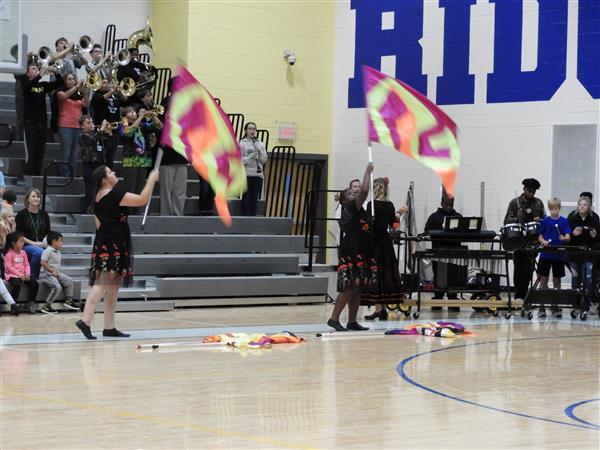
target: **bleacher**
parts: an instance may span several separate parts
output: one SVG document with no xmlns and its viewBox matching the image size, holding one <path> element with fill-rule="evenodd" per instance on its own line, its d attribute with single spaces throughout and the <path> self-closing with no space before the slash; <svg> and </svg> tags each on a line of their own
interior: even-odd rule
<svg viewBox="0 0 600 450">
<path fill-rule="evenodd" d="M 168 310 L 178 307 L 302 303 L 325 302 L 327 289 L 327 277 L 302 273 L 301 266 L 307 258 L 303 235 L 292 235 L 293 218 L 267 217 L 235 217 L 241 210 L 240 199 L 230 199 L 230 209 L 233 216 L 233 226 L 227 229 L 216 216 L 194 216 L 198 211 L 199 182 L 197 174 L 189 166 L 185 209 L 186 217 L 161 217 L 157 215 L 161 206 L 156 186 L 144 232 L 140 231 L 142 216 L 129 216 L 135 255 L 135 281 L 133 286 L 120 291 L 119 311 Z M 76 280 L 75 297 L 84 299 L 89 289 L 88 278 L 89 256 L 95 231 L 93 216 L 81 214 L 84 191 L 81 166 L 79 162 L 75 178 L 66 187 L 47 187 L 45 207 L 51 217 L 52 228 L 64 234 L 62 263 L 64 272 Z M 0 157 L 8 188 L 18 192 L 17 211 L 23 208 L 23 198 L 26 188 L 32 186 L 42 190 L 44 177 L 25 177 L 25 183 L 16 184 L 16 177 L 23 174 L 25 150 L 22 141 L 9 142 L 0 140 Z M 3 81 L 0 85 L 0 123 L 15 124 L 14 99 L 14 83 Z M 59 144 L 49 142 L 46 147 L 44 168 L 50 161 L 59 160 Z M 48 171 L 48 185 L 63 184 L 69 179 L 59 177 L 55 166 Z M 115 170 L 119 177 L 121 168 L 119 148 L 115 158 Z M 260 201 L 259 215 L 265 212 L 265 201 Z M 40 289 L 38 303 L 45 296 L 46 290 Z M 56 309 L 61 310 L 60 304 L 55 304 Z"/>
</svg>

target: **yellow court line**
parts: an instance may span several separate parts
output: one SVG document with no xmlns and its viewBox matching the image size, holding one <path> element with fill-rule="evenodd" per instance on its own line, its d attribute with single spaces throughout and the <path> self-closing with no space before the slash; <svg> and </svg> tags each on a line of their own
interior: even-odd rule
<svg viewBox="0 0 600 450">
<path fill-rule="evenodd" d="M 233 432 L 217 427 L 208 427 L 197 424 L 181 422 L 175 420 L 142 414 L 131 411 L 123 410 L 118 410 L 89 403 L 75 402 L 46 396 L 13 392 L 1 391 L 0 395 L 4 396 L 20 398 L 36 401 L 56 404 L 65 406 L 74 409 L 91 411 L 115 417 L 144 421 L 159 425 L 193 430 L 222 436 L 228 438 L 233 438 L 260 444 L 273 446 L 273 448 L 283 448 L 309 450 L 314 450 L 314 448 L 303 444 L 296 444 L 264 436 Z"/>
</svg>

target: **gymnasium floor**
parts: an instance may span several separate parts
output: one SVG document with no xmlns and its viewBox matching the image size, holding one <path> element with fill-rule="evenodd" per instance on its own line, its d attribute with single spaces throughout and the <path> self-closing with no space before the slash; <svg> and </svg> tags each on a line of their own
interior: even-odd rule
<svg viewBox="0 0 600 450">
<path fill-rule="evenodd" d="M 314 333 L 328 330 L 324 323 L 331 308 L 330 304 L 280 307 L 219 308 L 118 314 L 118 327 L 133 333 L 130 339 L 107 339 L 85 343 L 73 327 L 77 314 L 1 316 L 1 448 L 79 449 L 96 448 L 358 448 L 600 448 L 600 321 L 596 315 L 583 322 L 569 318 L 526 321 L 519 318 L 508 321 L 464 310 L 458 315 L 424 312 L 419 321 L 446 318 L 463 323 L 477 335 L 446 339 L 417 336 L 386 336 L 370 333 L 349 333 L 342 338 L 316 339 Z M 136 351 L 135 344 L 192 341 L 197 337 L 226 331 L 271 332 L 290 330 L 308 338 L 307 343 L 276 345 L 270 349 L 245 350 L 182 346 L 143 352 Z M 372 323 L 378 329 L 403 327 L 409 322 L 394 314 L 389 321 Z M 102 317 L 98 314 L 93 329 L 102 329 Z"/>
</svg>

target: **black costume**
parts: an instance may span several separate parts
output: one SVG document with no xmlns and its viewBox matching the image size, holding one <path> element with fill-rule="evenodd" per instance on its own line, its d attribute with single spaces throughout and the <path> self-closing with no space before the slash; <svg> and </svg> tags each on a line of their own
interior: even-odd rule
<svg viewBox="0 0 600 450">
<path fill-rule="evenodd" d="M 96 232 L 91 258 L 90 277 L 89 283 L 91 287 L 98 281 L 103 284 L 117 284 L 122 280 L 124 288 L 131 285 L 133 274 L 133 257 L 131 243 L 131 232 L 127 221 L 130 208 L 118 205 L 126 193 L 124 186 L 118 183 L 112 190 L 98 201 L 94 201 L 94 213 L 101 225 Z"/>
<path fill-rule="evenodd" d="M 362 207 L 358 208 L 353 200 L 348 206 L 343 206 L 339 224 L 343 234 L 338 251 L 337 286 L 338 292 L 343 292 L 346 287 L 368 288 L 372 289 L 376 288 L 378 281 L 377 263 L 373 254 L 373 240 L 368 219 L 366 212 Z"/>
<path fill-rule="evenodd" d="M 404 296 L 399 270 L 399 264 L 388 229 L 393 227 L 398 221 L 396 215 L 396 211 L 392 202 L 388 201 L 381 201 L 375 200 L 375 214 L 373 227 L 372 225 L 375 255 L 377 265 L 378 281 L 374 288 L 366 290 L 363 294 L 363 300 L 369 300 L 372 302 L 384 303 L 391 302 L 401 302 Z M 367 217 L 371 219 L 371 201 L 367 206 Z"/>
</svg>

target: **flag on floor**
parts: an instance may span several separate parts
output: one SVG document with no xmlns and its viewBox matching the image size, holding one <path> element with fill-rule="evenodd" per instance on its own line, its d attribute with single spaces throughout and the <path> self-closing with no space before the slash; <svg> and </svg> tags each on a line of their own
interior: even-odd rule
<svg viewBox="0 0 600 450">
<path fill-rule="evenodd" d="M 441 179 L 446 190 L 450 195 L 454 195 L 456 175 L 460 160 L 460 150 L 457 143 L 457 125 L 440 108 L 423 95 L 401 81 L 388 76 L 368 66 L 363 66 L 363 84 L 366 100 L 366 107 L 368 115 L 369 140 L 394 148 L 436 172 Z"/>
<path fill-rule="evenodd" d="M 170 147 L 187 159 L 202 178 L 209 182 L 215 194 L 215 204 L 218 214 L 225 225 L 232 226 L 227 200 L 230 195 L 236 196 L 246 190 L 246 175 L 240 152 L 240 148 L 231 124 L 227 116 L 206 88 L 184 67 L 180 66 L 173 81 L 169 103 L 161 139 L 161 145 Z"/>
</svg>

